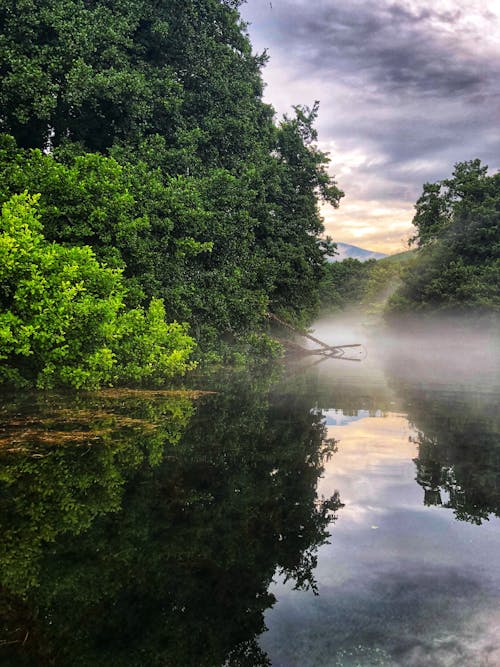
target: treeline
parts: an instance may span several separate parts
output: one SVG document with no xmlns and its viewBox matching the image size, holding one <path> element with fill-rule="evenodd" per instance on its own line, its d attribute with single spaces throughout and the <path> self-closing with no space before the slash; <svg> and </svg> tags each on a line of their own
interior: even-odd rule
<svg viewBox="0 0 500 667">
<path fill-rule="evenodd" d="M 407 260 L 402 258 L 400 262 L 389 259 L 361 261 L 357 259 L 348 258 L 340 262 L 332 262 L 325 265 L 324 274 L 320 287 L 321 302 L 323 310 L 328 313 L 335 313 L 347 310 L 368 310 L 375 313 L 383 310 L 388 298 L 399 284 L 402 267 Z"/>
<path fill-rule="evenodd" d="M 488 170 L 478 159 L 456 164 L 451 178 L 434 183 L 426 183 L 416 205 L 416 213 L 413 221 L 416 232 L 410 243 L 412 251 L 376 261 L 361 262 L 353 259 L 327 265 L 321 287 L 323 309 L 332 312 L 354 307 L 382 311 L 386 318 L 394 322 L 403 317 L 439 313 L 478 316 L 489 316 L 500 311 L 500 174 L 488 175 Z"/>
<path fill-rule="evenodd" d="M 402 285 L 389 301 L 388 312 L 395 315 L 400 314 L 432 312 L 470 314 L 488 314 L 500 311 L 500 173 L 489 176 L 486 168 L 478 159 L 456 164 L 452 177 L 436 183 L 424 185 L 423 192 L 416 204 L 416 214 L 413 221 L 417 232 L 411 241 L 417 248 L 416 258 L 402 274 Z"/>
<path fill-rule="evenodd" d="M 314 123 L 319 107 L 295 107 L 293 115 L 275 123 L 273 108 L 263 102 L 261 70 L 267 58 L 255 55 L 238 12 L 239 0 L 174 0 L 160 4 L 145 0 L 109 3 L 104 0 L 43 0 L 36 4 L 0 0 L 0 176 L 0 199 L 4 206 L 0 232 L 0 355 L 3 380 L 91 387 L 105 383 L 158 381 L 187 369 L 194 336 L 202 353 L 220 352 L 222 344 L 246 341 L 261 347 L 268 343 L 258 335 L 269 309 L 297 322 L 305 322 L 318 310 L 320 281 L 331 242 L 319 240 L 323 229 L 318 210 L 318 197 L 337 206 L 342 194 L 326 170 L 328 157 L 316 148 Z M 125 358 L 136 358 L 135 368 L 124 371 Z"/>
</svg>

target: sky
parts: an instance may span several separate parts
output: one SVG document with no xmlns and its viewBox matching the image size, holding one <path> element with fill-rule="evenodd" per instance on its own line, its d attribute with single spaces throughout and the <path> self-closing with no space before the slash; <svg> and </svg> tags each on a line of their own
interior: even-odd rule
<svg viewBox="0 0 500 667">
<path fill-rule="evenodd" d="M 449 177 L 456 162 L 479 158 L 495 173 L 500 167 L 500 0 L 259 0 L 250 0 L 240 8 L 244 20 L 249 23 L 248 30 L 255 52 L 268 51 L 269 61 L 262 74 L 266 84 L 265 99 L 275 107 L 278 117 L 290 112 L 293 104 L 312 105 L 316 99 L 321 102 L 317 125 L 320 148 L 331 155 L 330 171 L 345 194 L 338 209 L 322 206 L 326 232 L 335 240 L 390 254 L 407 249 L 407 240 L 412 234 L 413 207 L 425 183 Z"/>
</svg>

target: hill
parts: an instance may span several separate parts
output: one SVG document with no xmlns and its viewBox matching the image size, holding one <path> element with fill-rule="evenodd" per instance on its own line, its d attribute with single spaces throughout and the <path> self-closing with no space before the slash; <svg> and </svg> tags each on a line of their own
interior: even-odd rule
<svg viewBox="0 0 500 667">
<path fill-rule="evenodd" d="M 372 259 L 380 259 L 388 256 L 385 254 L 369 250 L 356 246 L 345 243 L 337 242 L 337 248 L 338 254 L 327 260 L 331 262 L 340 262 L 348 258 L 356 259 L 363 262 Z"/>
<path fill-rule="evenodd" d="M 388 255 L 382 258 L 383 264 L 387 263 L 402 262 L 404 263 L 414 258 L 416 252 L 415 248 L 410 250 L 405 251 L 392 255 Z"/>
</svg>

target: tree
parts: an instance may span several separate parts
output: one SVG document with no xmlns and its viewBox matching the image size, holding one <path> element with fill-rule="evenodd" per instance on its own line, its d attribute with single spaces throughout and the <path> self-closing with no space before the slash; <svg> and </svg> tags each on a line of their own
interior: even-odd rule
<svg viewBox="0 0 500 667">
<path fill-rule="evenodd" d="M 274 278 L 270 297 L 272 309 L 290 318 L 307 320 L 317 312 L 319 301 L 318 286 L 323 274 L 325 256 L 333 254 L 334 248 L 329 239 L 319 240 L 324 229 L 318 209 L 318 199 L 337 207 L 343 194 L 327 171 L 329 157 L 316 147 L 317 133 L 314 127 L 320 105 L 316 101 L 312 108 L 296 106 L 294 118 L 284 117 L 277 131 L 275 153 L 275 180 L 270 182 L 274 188 L 269 195 L 267 219 L 260 227 L 259 233 L 271 265 L 271 274 Z"/>
<path fill-rule="evenodd" d="M 365 295 L 370 274 L 376 264 L 376 260 L 369 260 L 365 263 L 351 257 L 339 262 L 332 262 L 326 265 L 320 291 L 322 306 L 325 310 L 333 312 L 361 305 Z"/>
<path fill-rule="evenodd" d="M 39 194 L 38 210 L 46 238 L 67 246 L 90 245 L 98 260 L 111 267 L 122 268 L 127 279 L 127 301 L 133 305 L 153 297 L 163 298 L 171 316 L 182 318 L 189 314 L 185 302 L 183 311 L 176 291 L 184 279 L 183 270 L 193 256 L 211 249 L 211 243 L 197 242 L 193 237 L 206 239 L 208 234 L 205 223 L 207 216 L 195 180 L 184 177 L 169 177 L 165 181 L 157 171 L 152 171 L 143 163 L 121 165 L 113 158 L 93 153 L 74 156 L 62 155 L 59 160 L 53 155 L 45 155 L 38 149 L 24 150 L 17 147 L 12 137 L 4 135 L 0 137 L 0 199 L 3 203 L 13 194 L 19 194 L 26 190 L 33 194 Z"/>
<path fill-rule="evenodd" d="M 233 167 L 250 152 L 272 117 L 272 109 L 262 103 L 260 69 L 265 59 L 252 55 L 250 43 L 240 23 L 236 2 L 213 0 L 175 0 L 158 4 L 145 0 L 83 2 L 79 0 L 44 0 L 35 4 L 26 1 L 20 8 L 14 0 L 3 0 L 0 4 L 0 24 L 2 28 L 0 81 L 0 130 L 14 135 L 21 146 L 42 148 L 59 145 L 65 141 L 80 142 L 86 150 L 106 152 L 114 145 L 139 148 L 144 141 L 153 143 L 164 167 L 177 173 L 200 165 Z"/>
<path fill-rule="evenodd" d="M 26 189 L 32 194 L 41 193 L 40 210 L 47 238 L 65 245 L 90 245 L 99 260 L 122 270 L 127 281 L 128 306 L 146 305 L 152 297 L 162 299 L 169 317 L 189 322 L 205 350 L 222 339 L 234 341 L 263 326 L 269 308 L 302 322 L 315 315 L 325 254 L 332 251 L 330 242 L 320 240 L 323 229 L 317 206 L 318 197 L 337 205 L 342 194 L 327 171 L 328 157 L 317 149 L 314 125 L 319 107 L 295 107 L 295 115 L 275 125 L 273 108 L 263 102 L 261 71 L 267 56 L 253 54 L 245 25 L 240 20 L 237 0 L 174 0 L 157 4 L 147 0 L 92 0 L 44 0 L 35 7 L 30 1 L 0 0 L 0 129 L 12 135 L 18 147 L 6 138 L 0 147 L 0 196 L 5 199 Z"/>
<path fill-rule="evenodd" d="M 1 380 L 19 383 L 33 382 L 40 387 L 59 385 L 93 388 L 106 384 L 148 381 L 160 383 L 176 374 L 185 372 L 192 365 L 187 361 L 195 343 L 187 334 L 185 325 L 165 323 L 164 303 L 153 299 L 146 311 L 141 308 L 126 310 L 124 306 L 125 290 L 120 269 L 101 267 L 88 246 L 68 248 L 45 240 L 35 208 L 37 197 L 15 195 L 3 206 L 0 227 L 0 357 L 2 364 L 0 374 Z"/>
<path fill-rule="evenodd" d="M 418 245 L 419 251 L 415 259 L 403 274 L 403 286 L 396 292 L 389 305 L 391 312 L 406 312 L 411 310 L 492 312 L 500 310 L 500 174 L 488 176 L 486 167 L 482 166 L 479 159 L 457 164 L 451 178 L 432 184 L 425 184 L 423 194 L 417 202 L 414 222 L 417 232 L 412 241 Z"/>
<path fill-rule="evenodd" d="M 0 7 L 0 23 L 3 27 L 1 44 L 2 56 L 0 97 L 2 112 L 1 127 L 15 136 L 21 146 L 43 148 L 49 145 L 58 145 L 66 139 L 83 142 L 89 150 L 106 150 L 114 141 L 128 137 L 135 141 L 143 134 L 143 128 L 163 132 L 171 127 L 179 105 L 180 85 L 165 61 L 154 62 L 148 55 L 146 37 L 151 36 L 153 45 L 160 41 L 168 28 L 160 16 L 153 20 L 151 3 L 135 0 L 110 4 L 103 2 L 80 2 L 76 0 L 44 0 L 38 3 L 23 3 L 21 10 L 13 0 L 2 0 Z"/>
</svg>

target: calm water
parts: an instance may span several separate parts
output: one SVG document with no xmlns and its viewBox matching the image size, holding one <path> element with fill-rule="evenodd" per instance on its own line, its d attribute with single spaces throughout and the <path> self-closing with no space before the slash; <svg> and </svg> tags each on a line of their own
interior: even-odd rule
<svg viewBox="0 0 500 667">
<path fill-rule="evenodd" d="M 351 323 L 319 322 L 316 334 L 333 342 L 365 342 L 370 355 L 361 363 L 333 360 L 252 373 L 232 373 L 195 382 L 216 392 L 205 396 L 113 393 L 84 397 L 19 395 L 2 397 L 0 447 L 0 665 L 230 667 L 268 665 L 279 667 L 355 665 L 500 665 L 500 394 L 498 344 L 494 334 L 444 327 L 389 338 Z"/>
</svg>

